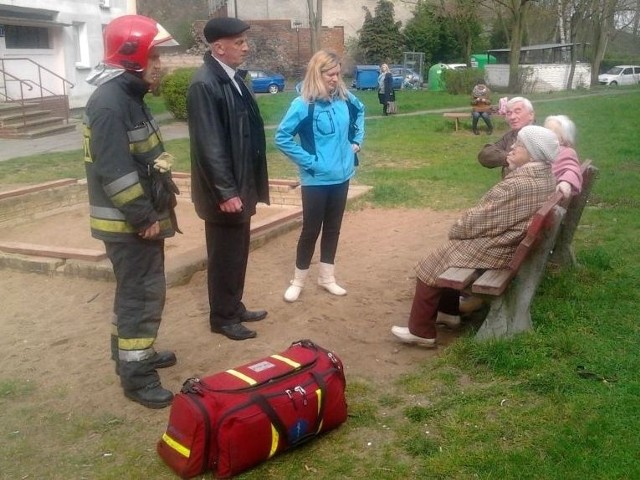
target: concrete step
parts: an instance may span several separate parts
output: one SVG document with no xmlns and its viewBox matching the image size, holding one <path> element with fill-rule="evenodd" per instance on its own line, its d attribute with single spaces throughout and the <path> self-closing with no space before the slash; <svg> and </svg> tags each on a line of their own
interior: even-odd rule
<svg viewBox="0 0 640 480">
<path fill-rule="evenodd" d="M 4 112 L 0 109 L 0 127 L 10 127 L 8 126 L 23 124 L 24 121 L 28 122 L 40 118 L 45 117 L 52 112 L 49 110 L 28 110 L 23 113 L 14 111 Z"/>
<path fill-rule="evenodd" d="M 77 126 L 77 122 L 62 123 L 62 119 L 58 118 L 59 124 L 50 124 L 47 126 L 39 128 L 31 128 L 26 130 L 0 129 L 0 138 L 31 139 L 54 135 L 71 131 L 76 130 Z"/>
</svg>

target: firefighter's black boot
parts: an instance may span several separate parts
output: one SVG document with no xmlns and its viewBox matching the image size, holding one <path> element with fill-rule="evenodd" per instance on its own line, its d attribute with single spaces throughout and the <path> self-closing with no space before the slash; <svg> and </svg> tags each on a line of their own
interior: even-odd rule
<svg viewBox="0 0 640 480">
<path fill-rule="evenodd" d="M 149 408 L 163 408 L 170 405 L 173 399 L 173 393 L 161 386 L 159 375 L 150 361 L 130 362 L 120 360 L 119 365 L 119 370 L 121 382 L 126 397 Z"/>
</svg>

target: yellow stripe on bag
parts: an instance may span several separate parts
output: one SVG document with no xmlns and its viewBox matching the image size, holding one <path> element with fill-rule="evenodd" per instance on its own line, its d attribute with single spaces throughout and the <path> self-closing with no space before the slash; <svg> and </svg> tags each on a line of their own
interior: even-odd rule
<svg viewBox="0 0 640 480">
<path fill-rule="evenodd" d="M 268 458 L 271 458 L 276 452 L 278 447 L 279 441 L 279 435 L 277 429 L 273 426 L 275 425 L 271 424 L 272 438 L 272 444 L 270 452 Z"/>
<path fill-rule="evenodd" d="M 235 370 L 231 369 L 226 371 L 226 373 L 228 373 L 244 381 L 250 385 L 254 385 L 258 382 L 250 377 Z"/>
<path fill-rule="evenodd" d="M 191 453 L 189 449 L 176 441 L 172 438 L 165 432 L 162 437 L 162 439 L 167 445 L 175 450 L 184 457 L 189 458 Z"/>
<path fill-rule="evenodd" d="M 322 390 L 317 388 L 316 393 L 315 391 L 318 400 L 317 405 L 318 403 L 318 415 L 320 415 L 322 404 L 323 399 L 322 396 Z M 321 419 L 320 418 L 319 425 L 317 432 L 318 434 L 322 430 L 322 426 L 323 420 Z"/>
<path fill-rule="evenodd" d="M 300 364 L 290 359 L 280 355 L 275 354 L 270 356 L 273 358 L 279 360 L 291 366 L 296 369 L 300 368 Z"/>
</svg>

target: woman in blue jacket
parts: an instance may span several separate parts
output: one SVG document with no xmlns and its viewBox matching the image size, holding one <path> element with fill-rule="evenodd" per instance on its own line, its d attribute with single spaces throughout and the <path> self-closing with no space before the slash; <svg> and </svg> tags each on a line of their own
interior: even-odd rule
<svg viewBox="0 0 640 480">
<path fill-rule="evenodd" d="M 283 298 L 290 303 L 297 300 L 306 280 L 318 237 L 322 230 L 318 284 L 334 295 L 345 295 L 347 291 L 336 283 L 334 273 L 334 263 L 343 215 L 345 209 L 350 178 L 354 175 L 357 162 L 357 153 L 360 149 L 364 135 L 364 106 L 347 88 L 342 79 L 340 59 L 333 51 L 319 50 L 309 61 L 300 96 L 294 99 L 278 128 L 275 137 L 276 146 L 298 166 L 302 192 L 303 222 L 301 234 L 298 242 L 294 277 Z M 294 141 L 297 134 L 300 142 Z"/>
</svg>

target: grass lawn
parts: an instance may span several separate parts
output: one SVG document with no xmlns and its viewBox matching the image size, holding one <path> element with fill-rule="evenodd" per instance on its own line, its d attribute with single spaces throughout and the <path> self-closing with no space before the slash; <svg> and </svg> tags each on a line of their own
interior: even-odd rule
<svg viewBox="0 0 640 480">
<path fill-rule="evenodd" d="M 348 379 L 349 422 L 329 436 L 276 458 L 238 477 L 242 479 L 423 479 L 640 479 L 640 331 L 637 308 L 640 303 L 640 259 L 637 249 L 640 226 L 640 146 L 637 113 L 640 109 L 640 87 L 574 93 L 532 96 L 540 124 L 548 114 L 568 114 L 578 126 L 578 153 L 583 160 L 589 158 L 601 170 L 574 241 L 580 268 L 548 272 L 531 307 L 535 331 L 507 340 L 478 343 L 470 337 L 461 337 L 435 363 L 416 364 L 414 372 L 380 388 L 361 379 Z M 369 118 L 356 182 L 372 185 L 374 190 L 350 208 L 383 207 L 454 209 L 471 206 L 499 178 L 499 172 L 480 167 L 475 157 L 482 144 L 497 139 L 506 126 L 492 137 L 470 135 L 468 122 L 459 134 L 438 114 Z M 141 435 L 132 424 L 98 413 L 87 413 L 85 421 L 70 426 L 53 414 L 45 427 L 52 439 L 70 435 L 70 428 L 80 444 L 98 430 L 102 436 L 86 445 L 94 457 L 118 444 L 132 452 L 121 465 L 97 467 L 88 478 L 174 478 L 152 450 L 136 444 Z M 69 176 L 83 177 L 82 154 L 78 151 L 0 162 L 1 183 L 31 183 Z M 468 98 L 414 91 L 398 93 L 401 113 L 467 106 Z M 8 435 L 11 421 L 5 418 L 0 441 L 0 478 L 16 478 L 15 464 L 36 461 L 37 455 L 20 455 L 21 448 L 36 449 L 36 445 L 17 446 Z M 30 388 L 19 380 L 0 376 L 0 408 L 29 398 Z M 296 178 L 295 168 L 273 148 L 272 129 L 267 134 L 270 177 Z M 276 124 L 293 95 L 260 96 L 260 104 L 267 124 Z M 188 170 L 188 141 L 167 141 L 167 149 L 178 157 L 178 170 Z M 56 478 L 74 478 L 78 471 L 73 458 L 55 457 Z M 380 109 L 374 92 L 358 94 L 367 105 L 369 115 L 378 115 Z M 595 379 L 578 376 L 578 366 L 597 374 Z M 314 471 L 305 470 L 305 459 L 313 457 Z M 366 439 L 376 439 L 368 449 L 361 448 Z"/>
</svg>

